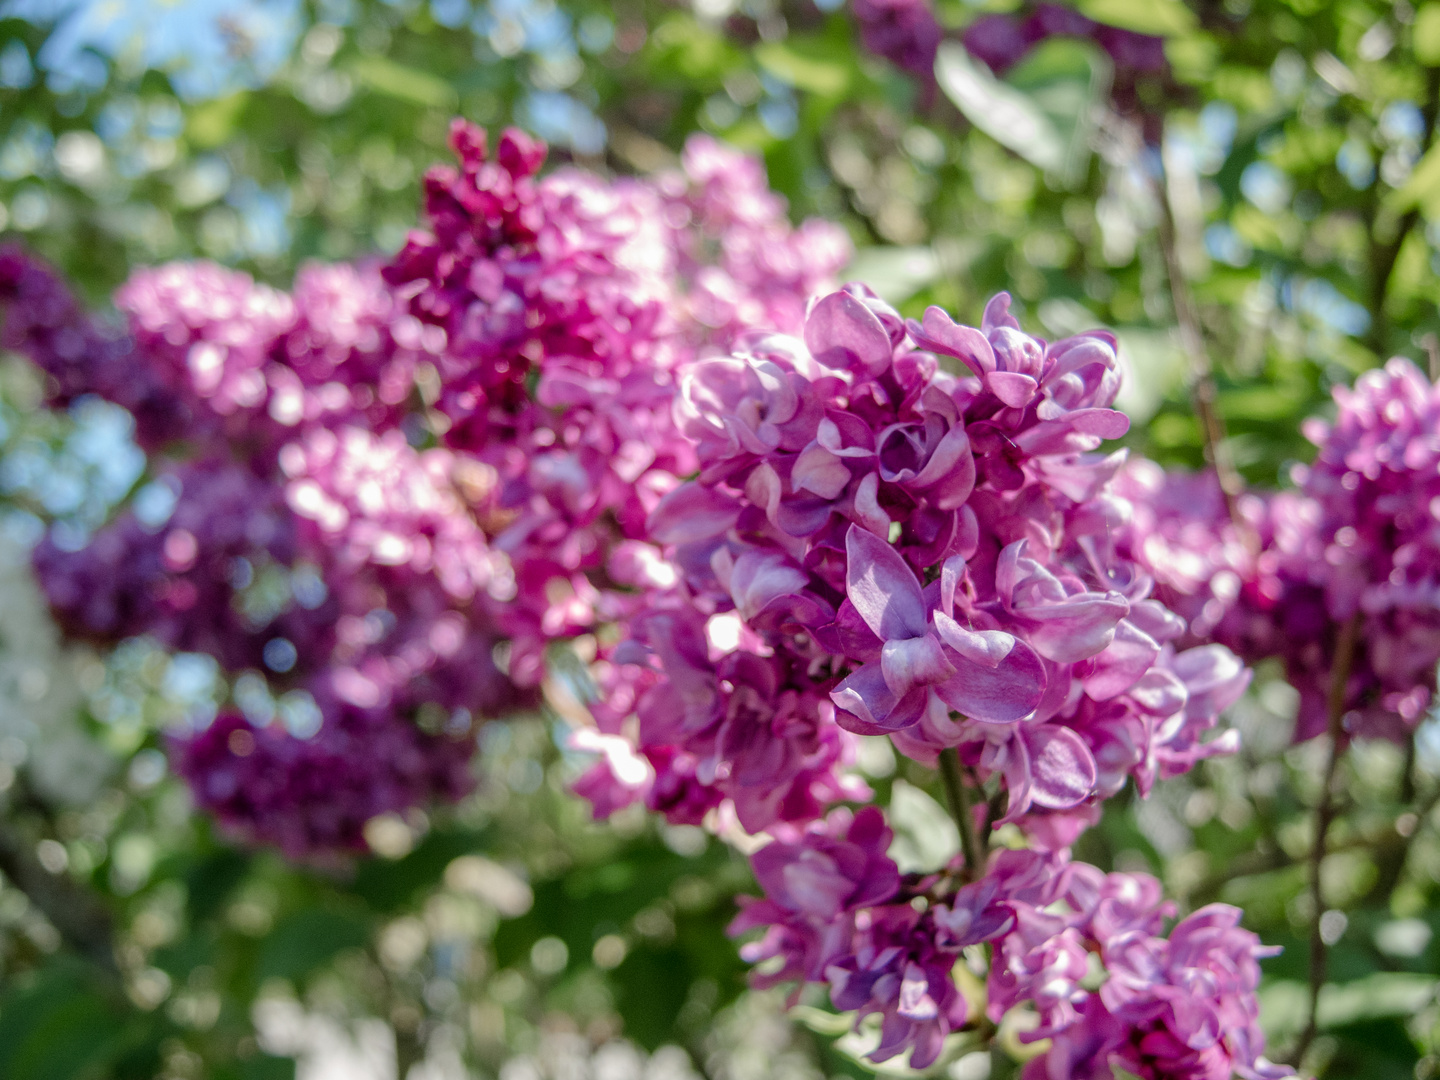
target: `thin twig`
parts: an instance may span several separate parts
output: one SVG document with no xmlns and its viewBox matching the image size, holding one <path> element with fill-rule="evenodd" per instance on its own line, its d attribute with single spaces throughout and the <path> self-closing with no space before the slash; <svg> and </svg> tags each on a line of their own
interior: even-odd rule
<svg viewBox="0 0 1440 1080">
<path fill-rule="evenodd" d="M 1178 250 L 1175 220 L 1165 184 L 1157 179 L 1154 184 L 1154 192 L 1159 211 L 1157 232 L 1163 256 L 1182 348 L 1187 358 L 1191 397 L 1200 423 L 1206 461 L 1216 473 L 1228 515 L 1242 534 L 1248 536 L 1252 530 L 1238 510 L 1238 500 L 1245 486 L 1229 452 L 1224 423 L 1217 406 L 1217 391 L 1213 365 L 1206 346 L 1196 306 Z"/>
<path fill-rule="evenodd" d="M 1326 979 L 1328 954 L 1320 923 L 1325 912 L 1322 879 L 1322 865 L 1326 855 L 1327 834 L 1336 814 L 1334 789 L 1339 763 L 1345 748 L 1344 716 L 1349 678 L 1359 635 L 1360 615 L 1358 611 L 1342 625 L 1333 654 L 1327 705 L 1330 744 L 1320 797 L 1315 810 L 1315 833 L 1310 860 L 1310 893 L 1314 909 L 1310 937 L 1310 988 L 1307 1023 L 1292 1057 L 1295 1064 L 1299 1064 L 1316 1035 L 1319 997 Z"/>
<path fill-rule="evenodd" d="M 984 846 L 976 831 L 971 794 L 962 774 L 962 768 L 956 750 L 952 747 L 941 751 L 939 758 L 939 769 L 949 809 L 959 831 L 965 860 L 965 878 L 972 881 L 982 871 L 985 857 Z"/>
</svg>

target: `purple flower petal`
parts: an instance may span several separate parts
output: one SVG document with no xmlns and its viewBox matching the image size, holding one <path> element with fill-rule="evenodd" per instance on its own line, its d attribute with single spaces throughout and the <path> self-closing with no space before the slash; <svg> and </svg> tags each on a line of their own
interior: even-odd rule
<svg viewBox="0 0 1440 1080">
<path fill-rule="evenodd" d="M 830 695 L 839 713 L 836 718 L 841 727 L 860 734 L 883 734 L 913 725 L 921 716 L 928 698 L 928 691 L 922 688 L 913 690 L 902 699 L 897 699 L 887 685 L 879 662 L 864 665 L 840 683 Z"/>
<path fill-rule="evenodd" d="M 948 705 L 968 718 L 985 723 L 1007 723 L 1019 720 L 1033 713 L 1044 696 L 1046 681 L 1043 664 L 1031 648 L 1018 639 L 1002 660 L 993 668 L 955 656 L 956 675 L 935 687 L 936 694 Z"/>
<path fill-rule="evenodd" d="M 923 637 L 927 632 L 927 612 L 919 582 L 909 566 L 889 543 L 852 524 L 846 534 L 847 573 L 846 586 L 847 595 L 863 619 L 882 640 Z"/>
<path fill-rule="evenodd" d="M 1104 650 L 1094 657 L 1094 671 L 1083 680 L 1085 691 L 1095 701 L 1106 701 L 1130 689 L 1148 671 L 1160 652 L 1160 646 L 1150 637 L 1131 623 L 1129 619 L 1123 619 L 1116 625 L 1114 638 Z"/>
<path fill-rule="evenodd" d="M 809 491 L 825 499 L 833 500 L 841 494 L 852 478 L 849 468 L 830 450 L 816 442 L 806 447 L 797 458 L 792 468 L 791 485 L 797 491 Z"/>
<path fill-rule="evenodd" d="M 913 320 L 907 320 L 907 329 L 912 339 L 922 348 L 961 360 L 976 375 L 982 377 L 996 369 L 994 353 L 986 336 L 974 328 L 957 324 L 940 308 L 931 305 L 925 312 L 921 324 Z"/>
<path fill-rule="evenodd" d="M 1012 298 L 1008 292 L 1002 291 L 991 298 L 987 304 L 982 317 L 981 329 L 987 336 L 994 330 L 999 328 L 1020 329 L 1019 323 L 1009 312 Z"/>
<path fill-rule="evenodd" d="M 690 481 L 679 486 L 665 496 L 650 514 L 647 525 L 651 539 L 662 544 L 683 544 L 704 540 L 724 532 L 735 524 L 741 507 L 737 502 L 715 489 Z"/>
<path fill-rule="evenodd" d="M 1022 408 L 1030 402 L 1038 390 L 1038 384 L 1034 378 L 1028 375 L 1019 373 L 995 371 L 990 373 L 985 380 L 987 388 L 1006 405 L 1015 408 Z"/>
<path fill-rule="evenodd" d="M 922 637 L 887 640 L 882 648 L 881 667 L 884 678 L 892 693 L 901 698 L 917 687 L 929 686 L 941 682 L 955 674 L 955 669 L 946 658 L 940 643 L 934 636 L 927 635 Z"/>
<path fill-rule="evenodd" d="M 1097 775 L 1096 763 L 1090 751 L 1078 734 L 1068 728 L 1051 724 L 1022 729 L 1030 756 L 1031 796 L 1035 804 L 1050 809 L 1065 809 L 1078 805 L 1094 791 Z"/>
<path fill-rule="evenodd" d="M 805 325 L 804 340 L 811 353 L 818 362 L 830 368 L 860 369 L 872 377 L 883 371 L 891 364 L 893 349 L 889 335 L 880 320 L 870 308 L 849 293 L 841 291 L 830 294 L 819 301 L 811 311 Z"/>
</svg>

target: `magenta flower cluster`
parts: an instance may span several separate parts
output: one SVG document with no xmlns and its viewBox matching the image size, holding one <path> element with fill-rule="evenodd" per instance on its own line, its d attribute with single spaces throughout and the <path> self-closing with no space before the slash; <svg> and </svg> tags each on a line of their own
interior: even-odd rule
<svg viewBox="0 0 1440 1080">
<path fill-rule="evenodd" d="M 737 824 L 775 837 L 753 860 L 765 897 L 748 903 L 734 930 L 769 929 L 746 955 L 767 965 L 764 980 L 827 983 L 836 1009 L 881 1017 L 877 1061 L 908 1052 L 914 1068 L 935 1062 L 949 1034 L 1028 1000 L 1041 1009 L 1053 1048 L 1040 1066 L 1056 1075 L 1104 1075 L 1113 1061 L 1145 1076 L 1169 1075 L 1178 1058 L 1196 1075 L 1284 1075 L 1264 1062 L 1254 1017 L 1258 946 L 1231 908 L 1206 909 L 1163 939 L 1158 883 L 1070 864 L 1067 847 L 1129 778 L 1141 789 L 1234 747 L 1233 735 L 1208 738 L 1220 712 L 1244 691 L 1250 672 L 1221 644 L 1176 647 L 1186 623 L 1152 596 L 1153 579 L 1114 542 L 1135 513 L 1115 484 L 1126 454 L 1098 452 L 1129 425 L 1111 406 L 1118 388 L 1114 338 L 1100 331 L 1050 343 L 1023 333 L 1003 294 L 989 303 L 979 328 L 961 326 L 936 307 L 909 323 L 860 285 L 816 301 L 799 336 L 748 335 L 730 356 L 699 359 L 681 370 L 675 416 L 699 457 L 699 476 L 667 493 L 649 517 L 650 533 L 675 566 L 675 585 L 654 589 L 628 636 L 597 664 L 597 730 L 576 741 L 602 755 L 578 785 L 603 815 L 638 799 L 676 823 Z M 930 765 L 950 754 L 963 785 L 997 792 L 972 807 L 976 835 L 1010 822 L 1030 836 L 1031 850 L 958 861 L 919 881 L 903 880 L 885 852 L 891 836 L 879 809 L 829 810 L 867 797 L 847 768 L 855 735 L 886 736 L 901 753 Z M 963 993 L 952 972 L 966 946 L 994 948 L 988 1005 Z M 1113 975 L 1100 996 L 1082 988 L 1093 951 Z M 1233 961 L 1235 978 L 1204 982 Z"/>
<path fill-rule="evenodd" d="M 1434 698 L 1440 652 L 1440 534 L 1436 534 L 1440 492 L 1440 390 L 1410 362 L 1398 358 L 1333 392 L 1338 412 L 1333 423 L 1312 418 L 1302 430 L 1318 449 L 1314 463 L 1293 469 L 1294 490 L 1244 496 L 1239 503 L 1243 527 L 1229 520 L 1213 476 L 1167 475 L 1149 463 L 1130 466 L 1123 481 L 1143 509 L 1133 520 L 1130 547 L 1189 618 L 1192 634 L 1224 641 L 1250 662 L 1278 656 L 1301 697 L 1295 735 L 1299 741 L 1326 731 L 1334 659 L 1346 626 L 1354 620 L 1356 644 L 1344 693 L 1344 727 L 1352 735 L 1401 739 L 1422 719 Z"/>
<path fill-rule="evenodd" d="M 155 525 L 126 510 L 79 552 L 41 543 L 35 565 L 56 613 L 69 632 L 104 643 L 147 633 L 169 648 L 211 653 L 228 673 L 263 672 L 275 698 L 303 691 L 321 718 L 318 731 L 286 729 L 276 708 L 226 712 L 205 730 L 173 739 L 174 760 L 202 804 L 240 836 L 303 856 L 359 846 L 370 817 L 464 794 L 475 723 L 530 701 L 542 676 L 546 643 L 624 616 L 636 595 L 670 573 L 645 535 L 645 517 L 696 461 L 670 414 L 676 366 L 753 324 L 798 329 L 807 301 L 849 257 L 843 231 L 818 221 L 791 228 L 758 163 L 703 136 L 692 140 L 677 173 L 615 183 L 572 168 L 537 176 L 546 148 L 518 131 L 507 131 L 491 156 L 482 131 L 458 121 L 451 135 L 460 167 L 432 169 L 425 182 L 430 233 L 416 233 L 390 263 L 305 267 L 289 294 L 205 262 L 138 271 L 115 296 L 123 327 L 88 318 L 56 276 L 15 248 L 0 253 L 5 346 L 27 353 L 46 371 L 55 405 L 96 393 L 132 410 L 156 480 L 176 497 L 168 519 Z"/>
<path fill-rule="evenodd" d="M 1025 1067 L 1026 1080 L 1103 1080 L 1116 1065 L 1145 1080 L 1178 1077 L 1258 1080 L 1292 1073 L 1265 1060 L 1255 1000 L 1260 958 L 1273 953 L 1238 926 L 1239 911 L 1221 904 L 1204 907 L 1162 932 L 1172 908 L 1149 875 L 1110 873 L 1070 861 L 1067 851 L 1006 850 L 995 853 L 977 880 L 954 864 L 931 875 L 901 875 L 886 851 L 892 836 L 877 807 L 838 811 L 794 841 L 774 841 L 753 857 L 754 870 L 766 896 L 745 900 L 732 932 L 765 931 L 742 950 L 747 959 L 765 966 L 761 983 L 825 982 L 837 1009 L 880 1017 L 877 1062 L 910 1051 L 910 1066 L 922 1069 L 938 1060 L 950 1031 L 998 1022 L 1016 1005 L 1031 1002 L 1039 1023 L 1019 1037 L 1025 1042 L 1051 1039 L 1051 1047 Z M 993 952 L 982 995 L 966 998 L 952 974 L 971 948 L 984 945 Z M 1098 958 L 1106 975 L 1097 990 L 1091 977 L 1092 958 Z"/>
<path fill-rule="evenodd" d="M 1242 692 L 1249 674 L 1223 646 L 1174 649 L 1185 624 L 1151 596 L 1151 578 L 1115 550 L 1110 537 L 1130 508 L 1107 487 L 1125 456 L 1093 453 L 1104 438 L 1122 435 L 1129 422 L 1109 406 L 1118 387 L 1113 339 L 1099 332 L 1048 344 L 1021 332 L 1003 295 L 991 302 L 980 329 L 958 326 L 937 308 L 909 325 L 874 296 L 854 285 L 816 303 L 802 338 L 753 337 L 737 355 L 698 361 L 683 373 L 677 413 L 700 458 L 700 477 L 668 493 L 649 518 L 652 538 L 670 547 L 683 580 L 679 598 L 662 598 L 611 660 L 638 673 L 624 685 L 640 716 L 640 749 L 713 782 L 735 801 L 743 822 L 757 820 L 749 797 L 733 790 L 745 769 L 720 746 L 761 752 L 736 736 L 717 741 L 717 724 L 734 714 L 756 674 L 796 694 L 797 713 L 747 717 L 789 737 L 831 713 L 845 732 L 889 735 L 901 751 L 925 763 L 952 747 L 981 782 L 998 775 L 1009 795 L 1003 820 L 1059 837 L 1084 826 L 1096 804 L 1134 775 L 1142 788 L 1232 744 L 1202 741 L 1220 712 Z M 956 377 L 939 368 L 943 356 L 965 373 Z M 788 762 L 803 760 L 798 744 L 779 756 Z"/>
</svg>

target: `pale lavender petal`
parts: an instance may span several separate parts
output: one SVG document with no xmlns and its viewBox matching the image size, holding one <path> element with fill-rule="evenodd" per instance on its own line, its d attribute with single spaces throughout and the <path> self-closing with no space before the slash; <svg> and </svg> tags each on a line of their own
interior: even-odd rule
<svg viewBox="0 0 1440 1080">
<path fill-rule="evenodd" d="M 1097 774 L 1096 763 L 1090 751 L 1078 734 L 1070 729 L 1052 724 L 1046 724 L 1022 729 L 1030 754 L 1031 796 L 1035 804 L 1051 809 L 1064 809 L 1078 805 L 1094 791 Z"/>
<path fill-rule="evenodd" d="M 1020 373 L 995 371 L 990 373 L 985 380 L 986 387 L 1006 405 L 1015 408 L 1022 408 L 1032 400 L 1038 389 L 1038 384 L 1033 377 Z"/>
<path fill-rule="evenodd" d="M 935 687 L 935 691 L 946 704 L 968 718 L 985 723 L 1007 723 L 1019 720 L 1031 714 L 1043 699 L 1046 683 L 1043 664 L 1031 648 L 1019 640 L 994 668 L 968 661 L 956 655 L 954 676 Z"/>
<path fill-rule="evenodd" d="M 718 535 L 733 526 L 739 515 L 740 506 L 735 500 L 712 488 L 692 481 L 680 485 L 664 497 L 651 513 L 647 525 L 651 539 L 662 544 L 684 544 L 706 539 Z"/>
<path fill-rule="evenodd" d="M 791 475 L 791 484 L 794 489 L 809 491 L 825 499 L 834 499 L 838 497 L 852 478 L 850 470 L 834 453 L 815 441 L 804 449 L 794 463 Z"/>
<path fill-rule="evenodd" d="M 1129 430 L 1129 419 L 1121 412 L 1104 408 L 1083 408 L 1068 413 L 1061 418 L 1041 423 L 1016 435 L 1013 441 L 1018 448 L 1027 454 L 1037 456 L 1050 454 L 1084 452 L 1094 449 L 1101 440 L 1119 438 Z"/>
<path fill-rule="evenodd" d="M 1049 605 L 1027 607 L 1015 613 L 1030 624 L 1029 640 L 1036 650 L 1048 659 L 1064 663 L 1073 663 L 1095 656 L 1107 647 L 1113 639 L 1116 627 L 1129 611 L 1129 604 L 1120 593 L 1113 592 L 1108 594 L 1086 593 Z"/>
<path fill-rule="evenodd" d="M 960 359 L 978 377 L 995 370 L 996 365 L 993 351 L 986 336 L 974 328 L 957 324 L 940 308 L 931 305 L 925 312 L 921 324 L 913 320 L 907 320 L 907 329 L 912 339 L 922 348 Z"/>
<path fill-rule="evenodd" d="M 974 631 L 959 625 L 952 617 L 941 610 L 934 614 L 935 625 L 941 640 L 967 660 L 990 669 L 996 668 L 1015 647 L 1018 641 L 1013 635 L 1000 631 Z M 942 570 L 942 604 L 945 598 L 944 570 Z M 950 585 L 950 593 L 953 598 L 953 581 Z"/>
<path fill-rule="evenodd" d="M 753 549 L 744 552 L 736 559 L 726 584 L 742 617 L 751 621 L 772 602 L 781 597 L 800 593 L 808 583 L 807 575 L 791 563 L 782 552 Z"/>
<path fill-rule="evenodd" d="M 847 595 L 867 624 L 883 640 L 921 637 L 927 633 L 927 613 L 919 581 L 901 555 L 889 543 L 852 524 L 846 534 L 847 574 Z"/>
<path fill-rule="evenodd" d="M 946 658 L 939 641 L 933 636 L 927 635 L 922 637 L 887 640 L 882 648 L 881 669 L 887 685 L 898 698 L 902 698 L 918 686 L 929 686 L 944 680 L 955 674 L 955 669 Z"/>
<path fill-rule="evenodd" d="M 854 514 L 866 530 L 878 538 L 888 536 L 891 520 L 878 503 L 879 475 L 872 472 L 865 475 L 855 489 L 854 502 Z"/>
<path fill-rule="evenodd" d="M 930 494 L 939 510 L 953 510 L 963 504 L 974 489 L 976 470 L 968 437 L 963 427 L 957 424 L 947 432 L 913 482 L 914 488 L 932 488 Z"/>
<path fill-rule="evenodd" d="M 923 712 L 928 696 L 925 689 L 916 689 L 902 699 L 896 699 L 887 686 L 879 662 L 864 665 L 840 683 L 830 696 L 839 713 L 837 720 L 840 726 L 861 734 L 877 734 L 902 729 L 915 723 Z"/>
<path fill-rule="evenodd" d="M 1083 681 L 1085 692 L 1095 701 L 1106 701 L 1130 689 L 1148 671 L 1160 652 L 1160 646 L 1148 635 L 1139 629 L 1127 618 L 1117 624 L 1114 637 L 1108 646 L 1094 658 L 1094 669 Z"/>
<path fill-rule="evenodd" d="M 1001 328 L 1020 329 L 1019 323 L 1009 312 L 1011 301 L 1010 293 L 1002 291 L 991 298 L 987 304 L 982 317 L 981 329 L 988 336 L 993 329 Z"/>
<path fill-rule="evenodd" d="M 827 367 L 843 369 L 859 368 L 873 376 L 885 370 L 891 362 L 894 350 L 888 333 L 874 312 L 854 296 L 842 291 L 830 294 L 819 301 L 811 311 L 805 325 L 804 340 L 814 358 Z"/>
</svg>

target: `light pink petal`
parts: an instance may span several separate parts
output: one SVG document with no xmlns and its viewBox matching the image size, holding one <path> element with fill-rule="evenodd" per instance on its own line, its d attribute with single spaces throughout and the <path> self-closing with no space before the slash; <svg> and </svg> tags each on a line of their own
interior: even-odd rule
<svg viewBox="0 0 1440 1080">
<path fill-rule="evenodd" d="M 851 524 L 846 536 L 847 574 L 847 595 L 860 615 L 881 640 L 923 637 L 927 631 L 927 613 L 919 581 L 903 558 L 891 545 L 865 530 Z"/>
<path fill-rule="evenodd" d="M 1019 373 L 994 371 L 985 378 L 986 387 L 1006 405 L 1015 408 L 1022 408 L 1032 400 L 1038 389 L 1038 383 L 1031 376 Z"/>
<path fill-rule="evenodd" d="M 974 328 L 957 324 L 939 307 L 932 306 L 926 309 L 921 324 L 909 319 L 907 329 L 911 337 L 921 348 L 951 356 L 964 362 L 976 376 L 982 376 L 996 369 L 996 363 L 992 347 L 984 334 Z"/>
<path fill-rule="evenodd" d="M 733 526 L 739 515 L 740 505 L 734 500 L 708 487 L 690 481 L 679 486 L 665 496 L 651 513 L 647 525 L 651 539 L 662 544 L 683 544 L 711 538 Z"/>
<path fill-rule="evenodd" d="M 928 635 L 921 637 L 887 640 L 882 648 L 881 667 L 884 678 L 892 693 L 901 698 L 917 687 L 933 685 L 955 675 L 955 669 L 946 658 L 939 642 L 935 637 Z"/>
<path fill-rule="evenodd" d="M 820 300 L 811 311 L 805 325 L 804 340 L 814 358 L 826 367 L 843 369 L 862 368 L 867 374 L 877 375 L 891 364 L 893 349 L 888 333 L 879 319 L 866 305 L 850 294 L 842 291 L 833 293 Z"/>
<path fill-rule="evenodd" d="M 1096 763 L 1088 748 L 1078 734 L 1068 728 L 1046 723 L 1022 730 L 1030 752 L 1031 796 L 1036 804 L 1049 809 L 1065 809 L 1077 805 L 1090 795 L 1095 786 L 1097 775 Z"/>
</svg>

